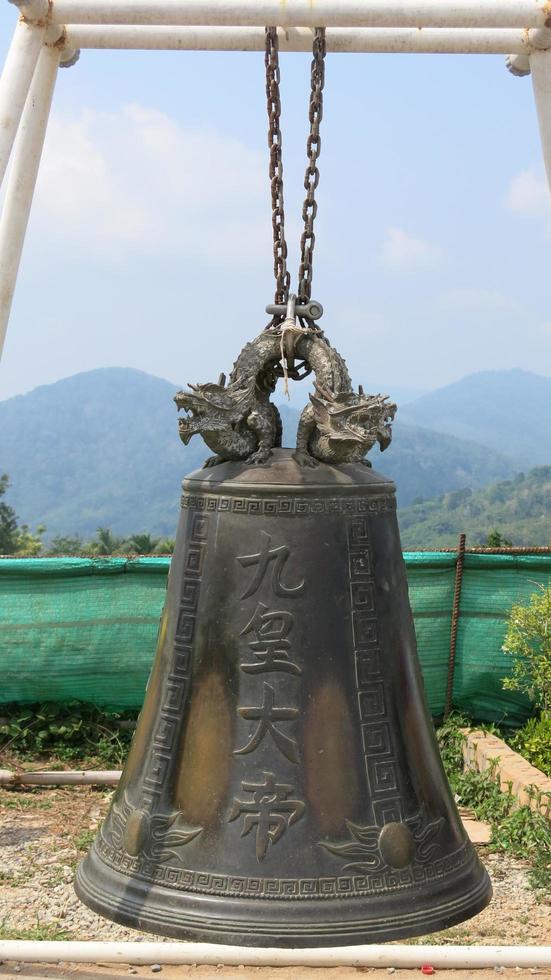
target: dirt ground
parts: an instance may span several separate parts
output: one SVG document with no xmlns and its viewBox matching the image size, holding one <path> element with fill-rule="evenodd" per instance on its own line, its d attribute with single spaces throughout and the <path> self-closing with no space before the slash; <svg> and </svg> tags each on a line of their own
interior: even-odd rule
<svg viewBox="0 0 551 980">
<path fill-rule="evenodd" d="M 47 966 L 22 964 L 20 972 L 10 972 L 9 965 L 5 963 L 0 969 L 0 976 L 9 980 L 21 980 L 22 976 L 36 980 L 104 980 L 128 980 L 129 976 L 135 976 L 136 980 L 158 976 L 167 980 L 233 980 L 359 980 L 368 974 L 371 980 L 389 980 L 389 972 L 385 969 L 353 968 L 278 968 L 208 967 L 204 966 L 190 967 L 181 966 L 163 967 L 161 974 L 152 974 L 149 967 L 140 967 L 114 972 L 107 966 Z M 551 969 L 529 969 L 507 968 L 497 973 L 493 970 L 449 970 L 445 972 L 446 980 L 498 980 L 532 980 L 533 975 L 545 980 L 551 976 Z M 422 975 L 419 970 L 395 970 L 397 980 L 419 980 Z"/>
<path fill-rule="evenodd" d="M 77 862 L 84 855 L 109 805 L 111 793 L 102 788 L 66 787 L 25 790 L 0 790 L 0 939 L 138 940 L 140 933 L 100 918 L 80 903 L 73 892 L 72 883 Z M 493 881 L 494 899 L 488 908 L 468 922 L 440 933 L 414 939 L 410 943 L 489 945 L 546 945 L 551 943 L 551 899 L 533 891 L 528 883 L 526 862 L 491 853 L 484 847 L 478 849 Z M 183 967 L 163 967 L 161 973 L 169 980 L 223 980 L 230 977 L 242 980 L 299 980 L 349 980 L 361 971 L 387 977 L 389 971 L 360 968 L 303 968 Z M 14 977 L 58 978 L 84 980 L 109 980 L 130 975 L 152 977 L 151 967 L 75 966 L 24 964 L 14 968 L 14 964 L 4 963 L 0 968 L 0 976 Z M 495 971 L 446 971 L 455 980 L 495 978 Z M 526 975 L 551 976 L 551 969 L 526 970 L 506 969 L 500 971 L 504 977 Z M 419 978 L 419 971 L 400 970 L 400 980 Z"/>
</svg>

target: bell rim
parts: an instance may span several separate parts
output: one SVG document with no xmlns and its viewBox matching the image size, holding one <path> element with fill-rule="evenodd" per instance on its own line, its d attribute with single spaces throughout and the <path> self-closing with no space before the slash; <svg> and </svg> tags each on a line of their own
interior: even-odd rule
<svg viewBox="0 0 551 980">
<path fill-rule="evenodd" d="M 289 912 L 289 903 L 283 899 L 270 902 L 270 918 L 259 918 L 257 901 L 237 898 L 219 900 L 211 895 L 199 896 L 192 893 L 175 893 L 169 888 L 128 877 L 103 864 L 93 849 L 78 865 L 74 885 L 76 896 L 93 911 L 121 925 L 154 934 L 182 940 L 257 947 L 304 948 L 360 945 L 415 937 L 447 929 L 477 915 L 490 903 L 493 891 L 489 876 L 474 850 L 467 869 L 475 881 L 470 888 L 451 898 L 452 889 L 443 890 L 441 881 L 435 880 L 413 895 L 413 911 L 398 910 L 391 916 L 387 914 L 374 919 L 368 900 L 335 898 L 323 903 L 325 914 L 323 920 L 319 920 L 319 902 L 311 901 L 312 918 L 291 921 L 276 917 L 278 912 Z M 104 875 L 109 878 L 110 892 L 101 884 Z M 444 900 L 437 902 L 438 884 Z M 234 919 L 231 909 L 242 914 Z M 362 904 L 363 917 L 357 917 Z M 334 911 L 334 917 L 327 916 Z"/>
</svg>

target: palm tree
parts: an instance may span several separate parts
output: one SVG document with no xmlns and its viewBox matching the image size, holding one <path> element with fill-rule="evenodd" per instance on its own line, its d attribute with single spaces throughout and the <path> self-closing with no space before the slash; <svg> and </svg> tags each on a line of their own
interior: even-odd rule
<svg viewBox="0 0 551 980">
<path fill-rule="evenodd" d="M 159 555 L 164 555 L 173 554 L 175 545 L 175 539 L 168 537 L 159 539 L 155 548 L 155 553 Z"/>
<path fill-rule="evenodd" d="M 90 542 L 88 547 L 89 553 L 95 556 L 109 556 L 121 551 L 124 544 L 124 540 L 116 536 L 112 533 L 111 529 L 103 527 L 98 527 L 95 539 Z"/>
<path fill-rule="evenodd" d="M 149 555 L 153 553 L 157 547 L 160 539 L 154 538 L 148 533 L 139 533 L 131 535 L 128 541 L 129 550 L 139 555 Z"/>
</svg>

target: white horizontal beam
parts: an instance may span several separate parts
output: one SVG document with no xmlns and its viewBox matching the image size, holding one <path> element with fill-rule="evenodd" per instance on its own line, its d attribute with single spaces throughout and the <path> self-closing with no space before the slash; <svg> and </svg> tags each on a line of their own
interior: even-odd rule
<svg viewBox="0 0 551 980">
<path fill-rule="evenodd" d="M 18 7 L 20 12 L 21 16 L 30 21 L 38 22 L 45 26 L 47 22 L 50 10 L 49 4 L 48 0 L 8 0 Z"/>
<path fill-rule="evenodd" d="M 24 786 L 28 785 L 41 786 L 70 785 L 97 785 L 102 784 L 117 785 L 123 771 L 106 771 L 98 770 L 78 771 L 54 770 L 50 771 L 16 772 L 9 770 L 0 770 L 0 785 L 15 786 Z"/>
<path fill-rule="evenodd" d="M 394 53 L 441 53 L 528 54 L 543 44 L 541 37 L 547 35 L 546 42 L 551 48 L 551 31 L 524 31 L 512 29 L 396 28 L 329 28 L 326 33 L 327 51 L 341 53 L 365 52 Z M 70 25 L 65 28 L 66 44 L 72 48 L 131 49 L 262 51 L 265 44 L 264 27 L 203 27 L 92 25 Z M 311 51 L 313 32 L 312 28 L 296 27 L 286 30 L 279 28 L 280 48 L 284 51 Z"/>
<path fill-rule="evenodd" d="M 551 24 L 550 0 L 52 0 L 51 17 L 53 22 L 64 24 L 116 24 L 194 26 L 254 26 L 275 25 L 284 27 L 303 26 L 377 27 L 542 28 Z"/>
<path fill-rule="evenodd" d="M 177 942 L 0 940 L 0 957 L 2 961 L 110 963 L 125 964 L 174 964 L 294 967 L 331 967 L 344 966 L 380 968 L 385 967 L 419 969 L 423 963 L 429 963 L 436 969 L 456 968 L 463 969 L 505 967 L 543 967 L 551 965 L 551 946 L 489 946 L 393 945 L 389 944 L 305 949 L 259 948 L 188 942 Z"/>
</svg>

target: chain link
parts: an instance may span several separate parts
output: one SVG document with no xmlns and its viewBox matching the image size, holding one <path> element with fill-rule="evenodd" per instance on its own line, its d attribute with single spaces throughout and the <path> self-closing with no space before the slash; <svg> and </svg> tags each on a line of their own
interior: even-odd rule
<svg viewBox="0 0 551 980">
<path fill-rule="evenodd" d="M 324 28 L 316 28 L 313 46 L 313 58 L 311 66 L 311 91 L 309 109 L 310 132 L 307 142 L 307 150 L 308 162 L 305 173 L 304 186 L 307 192 L 302 211 L 304 229 L 301 239 L 301 261 L 299 271 L 299 283 L 297 294 L 299 302 L 306 302 L 311 298 L 313 253 L 315 244 L 314 223 L 317 212 L 317 203 L 315 199 L 315 191 L 319 183 L 319 172 L 317 161 L 321 151 L 320 125 L 323 115 L 323 91 L 325 76 L 325 62 L 326 48 Z"/>
<path fill-rule="evenodd" d="M 280 93 L 279 42 L 276 27 L 266 27 L 265 57 L 267 106 L 269 122 L 268 143 L 270 154 L 269 170 L 271 186 L 274 268 L 276 284 L 275 304 L 287 303 L 290 289 L 290 275 L 287 269 L 287 247 L 284 224 L 282 145 L 280 125 L 281 106 Z M 311 66 L 311 90 L 309 108 L 310 131 L 307 141 L 307 151 L 308 161 L 303 185 L 307 192 L 302 211 L 304 229 L 301 239 L 301 258 L 299 272 L 298 300 L 306 303 L 311 297 L 313 252 L 315 243 L 314 223 L 317 212 L 315 191 L 319 183 L 319 172 L 317 161 L 321 151 L 321 139 L 319 129 L 323 114 L 323 91 L 325 76 L 325 28 L 316 28 L 313 44 L 313 58 Z"/>
<path fill-rule="evenodd" d="M 290 285 L 290 275 L 287 269 L 287 245 L 285 237 L 284 218 L 282 146 L 280 123 L 281 106 L 280 95 L 279 42 L 276 27 L 267 27 L 265 53 L 267 106 L 269 122 L 268 143 L 270 152 L 269 163 L 269 173 L 271 185 L 273 239 L 274 273 L 276 283 L 275 304 L 287 303 Z"/>
</svg>

